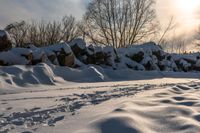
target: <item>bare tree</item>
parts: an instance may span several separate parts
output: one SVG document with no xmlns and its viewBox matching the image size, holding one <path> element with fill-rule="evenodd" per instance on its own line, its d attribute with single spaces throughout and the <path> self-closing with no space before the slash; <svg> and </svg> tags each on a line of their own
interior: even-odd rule
<svg viewBox="0 0 200 133">
<path fill-rule="evenodd" d="M 66 42 L 71 42 L 71 41 L 79 36 L 78 26 L 77 26 L 78 24 L 73 16 L 64 16 L 62 20 L 62 37 L 61 39 Z"/>
<path fill-rule="evenodd" d="M 39 21 L 33 21 L 28 23 L 24 21 L 17 23 L 18 22 L 9 25 L 4 29 L 6 30 L 12 35 L 15 40 L 17 45 L 15 46 L 20 47 L 22 47 L 26 45 L 24 44 L 31 43 L 32 43 L 37 46 L 44 46 L 53 44 L 58 43 L 62 41 L 69 42 L 79 36 L 79 34 L 76 20 L 75 19 L 73 16 L 64 16 L 62 20 L 61 21 L 57 21 L 47 22 L 43 21 L 37 22 Z"/>
<path fill-rule="evenodd" d="M 89 5 L 87 9 L 87 11 L 84 18 L 85 26 L 84 34 L 86 35 L 91 42 L 103 44 L 108 45 L 112 45 L 116 48 L 120 47 L 124 47 L 128 45 L 136 43 L 144 39 L 152 34 L 153 34 L 156 29 L 155 23 L 156 16 L 154 8 L 154 4 L 155 4 L 154 0 L 93 0 Z"/>
<path fill-rule="evenodd" d="M 194 43 L 199 50 L 200 48 L 200 25 L 198 29 L 199 30 L 197 30 L 195 35 L 194 36 Z"/>
<path fill-rule="evenodd" d="M 175 29 L 176 25 L 174 21 L 174 17 L 172 16 L 170 19 L 168 24 L 167 27 L 166 27 L 161 35 L 160 39 L 159 39 L 157 44 L 159 45 L 163 45 L 160 43 L 163 42 L 164 39 L 168 32 L 169 32 L 174 29 Z"/>
<path fill-rule="evenodd" d="M 162 46 L 163 50 L 164 50 L 169 53 L 178 53 L 180 54 L 185 52 L 186 51 L 186 47 L 187 41 L 184 37 L 183 35 L 179 35 L 181 36 L 177 36 L 169 39 L 163 39 L 161 43 L 162 43 Z"/>
<path fill-rule="evenodd" d="M 20 21 L 22 22 L 18 22 L 7 25 L 5 29 L 7 31 L 10 33 L 12 34 L 10 35 L 14 38 L 16 45 L 16 47 L 22 47 L 22 46 L 24 43 L 26 38 L 25 38 L 27 35 L 28 31 L 28 27 L 25 22 L 26 21 Z"/>
</svg>

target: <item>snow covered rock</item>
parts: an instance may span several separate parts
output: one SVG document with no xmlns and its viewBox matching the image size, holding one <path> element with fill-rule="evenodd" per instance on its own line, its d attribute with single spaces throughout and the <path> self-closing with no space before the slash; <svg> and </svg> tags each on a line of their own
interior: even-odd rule
<svg viewBox="0 0 200 133">
<path fill-rule="evenodd" d="M 40 48 L 36 47 L 33 45 L 29 45 L 27 48 L 31 50 L 32 50 L 33 56 L 32 63 L 33 65 L 44 62 L 48 62 L 53 64 L 56 65 L 66 66 L 73 67 L 73 66 L 75 62 L 75 57 L 69 45 L 65 43 L 59 43 L 61 44 L 57 44 L 44 47 Z"/>
<path fill-rule="evenodd" d="M 0 51 L 6 51 L 11 49 L 12 47 L 12 41 L 10 35 L 4 30 L 0 30 Z"/>
<path fill-rule="evenodd" d="M 175 61 L 170 58 L 166 59 L 163 60 L 158 62 L 158 65 L 161 71 L 178 71 L 178 68 L 175 62 Z"/>
<path fill-rule="evenodd" d="M 59 65 L 64 66 L 74 67 L 73 66 L 75 61 L 75 57 L 69 45 L 65 43 L 60 43 L 62 44 L 57 44 L 41 48 L 46 54 L 48 57 L 51 62 L 52 60 L 52 63 L 57 63 L 58 61 Z"/>
<path fill-rule="evenodd" d="M 78 39 L 75 39 L 71 42 L 69 44 L 75 56 L 78 57 L 84 54 L 85 54 L 86 50 L 86 44 L 84 40 L 80 38 L 76 38 Z"/>
<path fill-rule="evenodd" d="M 133 51 L 135 52 L 130 54 L 130 53 L 126 56 L 130 57 L 133 61 L 139 62 L 138 63 L 142 61 L 144 58 L 145 53 L 141 50 L 139 51 L 138 49 L 137 51 Z"/>
<path fill-rule="evenodd" d="M 91 45 L 88 47 L 87 54 L 88 58 L 87 59 L 87 63 L 92 64 L 108 66 L 114 68 L 115 68 L 115 65 L 116 55 L 114 51 L 114 47 L 110 46 L 103 46 L 95 45 Z"/>
<path fill-rule="evenodd" d="M 148 42 L 150 43 L 146 43 L 141 45 L 137 45 L 131 46 L 124 50 L 127 51 L 126 54 L 126 56 L 139 63 L 143 60 L 148 56 L 152 56 L 153 57 L 155 56 L 157 60 L 161 60 L 165 58 L 165 54 L 163 50 L 160 48 L 161 47 L 152 42 Z"/>
<path fill-rule="evenodd" d="M 32 52 L 34 53 L 33 54 L 32 65 L 37 65 L 35 64 L 43 63 L 47 61 L 47 57 L 45 53 L 46 52 L 44 52 L 40 50 L 36 50 Z"/>
<path fill-rule="evenodd" d="M 12 48 L 11 51 L 12 52 L 17 55 L 20 56 L 24 57 L 29 61 L 31 62 L 33 58 L 33 54 L 32 50 L 30 50 L 26 48 Z"/>
<path fill-rule="evenodd" d="M 138 49 L 144 49 L 142 50 L 148 54 L 152 54 L 150 53 L 156 52 L 163 51 L 161 47 L 158 45 L 157 45 L 153 42 L 149 42 L 139 45 L 135 45 L 134 47 Z"/>
<path fill-rule="evenodd" d="M 114 50 L 114 47 L 110 46 L 107 46 L 103 48 L 103 49 L 105 56 L 105 65 L 110 66 L 115 69 L 116 67 L 116 62 L 117 56 Z"/>
<path fill-rule="evenodd" d="M 195 65 L 197 71 L 200 71 L 200 59 L 198 59 Z"/>
<path fill-rule="evenodd" d="M 191 65 L 191 64 L 186 61 L 187 60 L 182 59 L 178 61 L 176 61 L 177 67 L 178 65 L 179 70 L 187 72 L 190 71 Z"/>
<path fill-rule="evenodd" d="M 158 70 L 159 71 L 160 70 L 157 64 L 157 60 L 155 56 L 154 57 L 146 56 L 141 62 L 141 64 L 146 68 L 144 69 L 149 71 L 152 70 Z"/>
<path fill-rule="evenodd" d="M 146 68 L 142 65 L 130 59 L 125 57 L 123 60 L 127 67 L 133 69 L 133 70 L 137 70 L 144 71 L 145 69 Z"/>
<path fill-rule="evenodd" d="M 103 50 L 103 47 L 99 46 L 95 46 L 94 52 L 95 54 L 94 55 L 96 63 L 97 64 L 105 64 L 105 60 L 106 56 Z"/>
<path fill-rule="evenodd" d="M 173 59 L 176 61 L 180 61 L 182 59 L 188 62 L 188 63 L 195 64 L 197 60 L 197 57 L 200 55 L 196 53 L 192 54 L 172 54 Z"/>
<path fill-rule="evenodd" d="M 5 66 L 10 65 L 26 65 L 30 64 L 30 61 L 25 58 L 24 56 L 20 56 L 19 54 L 16 54 L 11 51 L 6 51 L 8 52 L 0 52 L 0 65 L 4 66 L 7 65 Z"/>
</svg>

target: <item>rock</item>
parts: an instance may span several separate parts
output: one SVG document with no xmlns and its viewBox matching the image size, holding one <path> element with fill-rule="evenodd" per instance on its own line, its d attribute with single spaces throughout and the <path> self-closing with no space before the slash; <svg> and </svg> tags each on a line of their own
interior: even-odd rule
<svg viewBox="0 0 200 133">
<path fill-rule="evenodd" d="M 57 57 L 58 61 L 61 66 L 64 66 L 73 67 L 73 66 L 75 62 L 75 57 L 73 53 L 66 54 L 63 50 L 57 55 Z"/>
<path fill-rule="evenodd" d="M 163 51 L 153 51 L 152 54 L 156 56 L 159 61 L 163 60 L 164 58 L 165 60 L 165 55 Z"/>
<path fill-rule="evenodd" d="M 24 120 L 22 119 L 15 119 L 11 121 L 11 123 L 17 126 L 20 126 L 24 124 Z"/>
<path fill-rule="evenodd" d="M 141 51 L 131 56 L 130 58 L 135 61 L 139 63 L 140 62 L 144 59 L 144 52 Z"/>
<path fill-rule="evenodd" d="M 74 39 L 71 43 L 70 41 L 69 45 L 71 48 L 74 54 L 77 58 L 80 56 L 85 54 L 86 52 L 86 44 L 83 39 L 79 38 L 76 39 Z"/>
<path fill-rule="evenodd" d="M 177 60 L 176 63 L 179 70 L 182 71 L 187 72 L 191 70 L 191 66 L 193 66 L 185 60 L 183 59 L 179 60 Z"/>
<path fill-rule="evenodd" d="M 73 66 L 75 62 L 75 57 L 69 45 L 65 43 L 60 43 L 62 44 L 57 44 L 41 48 L 44 51 L 48 58 L 53 64 L 58 65 L 64 66 L 73 67 Z"/>
<path fill-rule="evenodd" d="M 141 62 L 141 64 L 146 68 L 144 69 L 148 71 L 155 70 L 160 70 L 160 69 L 157 64 L 157 63 L 154 58 L 156 57 L 153 58 L 149 56 L 145 57 Z"/>
<path fill-rule="evenodd" d="M 0 60 L 0 66 L 4 66 L 5 64 L 3 60 Z"/>
<path fill-rule="evenodd" d="M 200 59 L 198 59 L 195 65 L 195 70 L 200 71 Z"/>
<path fill-rule="evenodd" d="M 29 49 L 25 48 L 13 48 L 12 47 L 11 52 L 17 55 L 25 58 L 29 63 L 26 65 L 31 65 L 33 58 L 33 51 Z"/>
<path fill-rule="evenodd" d="M 103 51 L 103 48 L 100 46 L 96 46 L 95 49 L 95 55 L 94 53 L 95 60 L 95 64 L 100 65 L 100 64 L 104 64 L 105 62 L 106 55 Z"/>
<path fill-rule="evenodd" d="M 178 68 L 175 62 L 174 61 L 174 60 L 169 59 L 171 60 L 165 59 L 163 60 L 158 62 L 158 65 L 161 71 L 178 71 Z"/>
<path fill-rule="evenodd" d="M 42 53 L 38 52 L 34 52 L 33 54 L 32 65 L 35 65 L 40 63 L 44 63 L 45 62 L 47 58 L 45 54 L 45 53 L 40 52 Z"/>
<path fill-rule="evenodd" d="M 49 61 L 53 64 L 55 65 L 59 65 L 59 63 L 57 59 L 57 57 L 55 53 L 54 53 L 50 55 L 48 55 L 48 57 Z"/>
<path fill-rule="evenodd" d="M 47 121 L 46 125 L 51 126 L 55 126 L 56 122 L 60 121 L 64 119 L 64 116 L 57 116 L 59 117 L 52 118 Z"/>
<path fill-rule="evenodd" d="M 31 58 L 31 54 L 26 57 L 18 53 L 11 50 L 11 51 L 4 52 L 0 52 L 0 59 L 1 65 L 7 65 L 5 66 L 10 65 L 30 65 L 31 63 L 31 59 L 28 58 Z"/>
<path fill-rule="evenodd" d="M 112 66 L 114 69 L 116 67 L 115 63 L 116 57 L 117 59 L 115 52 L 114 51 L 114 47 L 110 46 L 107 46 L 103 48 L 104 53 L 105 55 L 104 59 L 106 67 L 107 66 Z"/>
<path fill-rule="evenodd" d="M 2 30 L 0 30 L 0 51 L 7 51 L 11 49 L 12 47 L 12 41 L 10 36 L 6 31 Z"/>
</svg>

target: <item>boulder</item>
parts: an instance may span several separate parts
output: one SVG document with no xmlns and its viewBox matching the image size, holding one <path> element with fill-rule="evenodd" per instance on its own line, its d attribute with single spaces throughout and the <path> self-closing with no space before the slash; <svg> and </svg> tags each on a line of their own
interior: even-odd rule
<svg viewBox="0 0 200 133">
<path fill-rule="evenodd" d="M 195 70 L 200 71 L 200 59 L 198 59 L 195 65 Z"/>
<path fill-rule="evenodd" d="M 104 53 L 105 55 L 104 59 L 105 63 L 106 66 L 110 66 L 114 68 L 116 68 L 116 63 L 115 65 L 116 61 L 117 55 L 115 54 L 114 47 L 110 46 L 107 46 L 103 48 Z"/>
<path fill-rule="evenodd" d="M 4 61 L 0 60 L 0 66 L 4 66 L 4 64 L 5 66 Z"/>
<path fill-rule="evenodd" d="M 86 56 L 85 60 L 79 60 L 86 64 L 95 64 L 95 55 L 94 57 L 95 53 L 95 49 L 93 45 L 92 44 L 88 46 L 86 52 Z M 82 59 L 83 59 L 83 58 L 82 57 Z"/>
<path fill-rule="evenodd" d="M 60 65 L 63 66 L 73 67 L 73 66 L 75 62 L 75 57 L 73 53 L 67 54 L 61 52 L 61 53 L 57 55 L 57 58 Z"/>
<path fill-rule="evenodd" d="M 33 54 L 32 50 L 25 48 L 12 48 L 10 51 L 16 55 L 19 56 L 24 57 L 29 63 L 26 65 L 31 65 L 32 63 L 33 58 Z"/>
<path fill-rule="evenodd" d="M 181 60 L 177 60 L 176 63 L 179 70 L 182 71 L 187 72 L 191 70 L 191 66 L 193 66 L 185 60 L 183 59 L 179 59 Z"/>
<path fill-rule="evenodd" d="M 34 53 L 33 54 L 32 65 L 35 65 L 40 63 L 44 63 L 46 61 L 47 57 L 43 51 L 37 50 L 32 52 Z"/>
<path fill-rule="evenodd" d="M 167 58 L 163 60 L 158 62 L 158 65 L 161 71 L 178 71 L 178 68 L 175 62 L 173 62 L 175 61 L 170 59 L 169 61 Z"/>
<path fill-rule="evenodd" d="M 0 51 L 7 51 L 11 49 L 12 47 L 12 41 L 10 35 L 4 30 L 0 30 Z"/>
<path fill-rule="evenodd" d="M 69 45 L 65 43 L 59 43 L 61 44 L 57 44 L 41 48 L 45 53 L 50 61 L 54 64 L 58 63 L 59 65 L 64 66 L 73 67 L 73 66 L 75 62 L 75 57 Z"/>
<path fill-rule="evenodd" d="M 59 65 L 56 54 L 50 54 L 52 55 L 48 55 L 47 57 L 50 62 L 55 65 Z"/>
<path fill-rule="evenodd" d="M 25 57 L 15 53 L 12 51 L 8 51 L 4 52 L 0 52 L 0 62 L 1 62 L 0 64 L 3 65 L 7 65 L 5 66 L 10 65 L 30 65 L 31 63 L 31 61 L 26 58 Z"/>
<path fill-rule="evenodd" d="M 78 39 L 74 39 L 71 43 L 70 41 L 69 45 L 71 48 L 75 56 L 78 57 L 85 54 L 86 52 L 86 44 L 83 39 L 79 38 L 76 38 Z"/>
<path fill-rule="evenodd" d="M 146 56 L 141 62 L 141 63 L 145 68 L 145 70 L 149 71 L 154 70 L 158 70 L 159 72 L 160 69 L 157 64 L 157 61 L 153 58 L 157 58 L 156 57 L 152 58 L 154 57 Z"/>
<path fill-rule="evenodd" d="M 164 57 L 166 56 L 163 51 L 153 51 L 152 54 L 156 56 L 159 61 L 161 61 L 166 58 Z"/>
<path fill-rule="evenodd" d="M 135 61 L 139 63 L 140 62 L 144 59 L 144 52 L 143 51 L 139 51 L 138 53 L 133 54 L 130 58 Z"/>
<path fill-rule="evenodd" d="M 95 60 L 95 64 L 100 65 L 101 64 L 105 64 L 105 60 L 106 56 L 104 52 L 103 53 L 103 48 L 100 46 L 96 46 L 95 49 L 95 56 L 94 54 Z"/>
</svg>

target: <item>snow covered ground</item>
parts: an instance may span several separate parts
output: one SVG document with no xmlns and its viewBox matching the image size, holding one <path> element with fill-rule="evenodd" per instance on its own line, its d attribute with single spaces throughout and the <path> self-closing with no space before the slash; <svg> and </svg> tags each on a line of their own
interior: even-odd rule
<svg viewBox="0 0 200 133">
<path fill-rule="evenodd" d="M 13 133 L 61 133 L 65 132 L 70 133 L 167 133 L 171 132 L 176 133 L 196 133 L 200 132 L 200 88 L 199 73 L 165 72 L 152 71 L 146 72 L 127 69 L 120 70 L 104 69 L 97 66 L 89 66 L 85 68 L 75 69 L 44 64 L 40 64 L 32 67 L 18 66 L 0 67 L 0 81 L 1 85 L 0 90 L 0 133 L 8 132 Z"/>
</svg>

